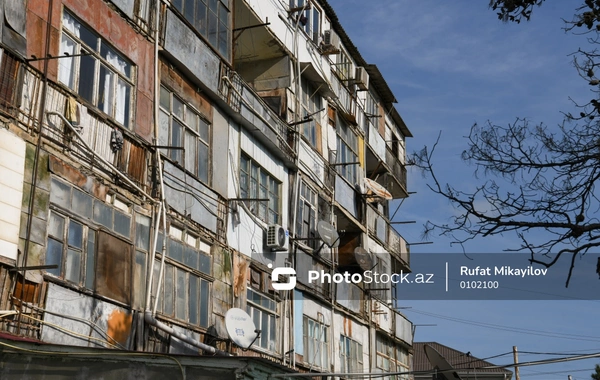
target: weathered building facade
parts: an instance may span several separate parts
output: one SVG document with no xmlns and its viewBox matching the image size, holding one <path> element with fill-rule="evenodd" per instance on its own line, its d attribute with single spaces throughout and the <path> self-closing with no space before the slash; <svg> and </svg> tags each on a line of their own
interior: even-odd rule
<svg viewBox="0 0 600 380">
<path fill-rule="evenodd" d="M 386 274 L 410 270 L 408 245 L 389 222 L 391 201 L 407 197 L 404 138 L 412 136 L 393 104 L 397 101 L 376 66 L 367 63 L 350 40 L 327 1 L 195 0 L 4 0 L 0 2 L 4 17 L 0 37 L 0 187 L 4 196 L 0 203 L 0 332 L 52 344 L 170 354 L 227 353 L 242 356 L 259 356 L 278 363 L 276 367 L 305 372 L 380 372 L 409 370 L 412 356 L 412 324 L 392 306 L 401 296 L 392 285 L 310 283 L 307 271 L 361 273 L 368 269 Z M 261 333 L 249 351 L 230 342 L 225 327 L 225 313 L 232 308 L 245 309 Z M 270 275 L 273 267 L 294 267 L 298 283 L 294 290 L 273 290 Z M 330 247 L 321 240 L 318 224 L 332 225 L 340 238 Z"/>
</svg>

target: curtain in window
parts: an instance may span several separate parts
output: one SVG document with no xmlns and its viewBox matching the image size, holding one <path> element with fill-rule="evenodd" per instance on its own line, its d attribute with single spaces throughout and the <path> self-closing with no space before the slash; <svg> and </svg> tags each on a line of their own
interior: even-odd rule
<svg viewBox="0 0 600 380">
<path fill-rule="evenodd" d="M 75 57 L 71 57 L 67 58 L 59 58 L 59 81 L 67 85 L 69 88 L 74 89 L 74 65 Z M 77 37 L 80 37 L 80 24 L 75 19 L 65 12 L 63 15 L 63 28 L 67 29 Z M 63 55 L 67 53 L 71 55 L 75 54 L 75 49 L 76 43 L 64 33 L 62 35 L 59 55 Z"/>
<path fill-rule="evenodd" d="M 112 90 L 115 85 L 114 81 L 116 80 L 116 92 L 114 96 L 114 107 L 115 109 L 114 116 L 117 121 L 123 125 L 127 125 L 129 103 L 129 85 L 122 80 L 117 78 L 113 73 L 107 70 L 103 73 L 101 68 L 101 81 L 104 81 L 104 88 L 103 90 L 104 98 L 98 102 L 103 104 L 102 110 L 111 116 L 113 105 L 112 98 Z M 128 63 L 112 51 L 108 50 L 105 57 L 108 62 L 122 74 L 127 75 Z"/>
</svg>

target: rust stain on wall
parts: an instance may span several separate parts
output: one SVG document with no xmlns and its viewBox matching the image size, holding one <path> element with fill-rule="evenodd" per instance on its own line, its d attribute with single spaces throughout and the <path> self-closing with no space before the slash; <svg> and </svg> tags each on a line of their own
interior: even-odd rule
<svg viewBox="0 0 600 380">
<path fill-rule="evenodd" d="M 243 292 L 247 279 L 248 265 L 247 261 L 236 254 L 234 257 L 234 296 L 237 297 Z"/>
<path fill-rule="evenodd" d="M 131 331 L 132 315 L 124 312 L 120 310 L 114 310 L 108 318 L 107 325 L 107 332 L 109 336 L 113 340 L 122 344 L 126 344 L 128 338 Z"/>
</svg>

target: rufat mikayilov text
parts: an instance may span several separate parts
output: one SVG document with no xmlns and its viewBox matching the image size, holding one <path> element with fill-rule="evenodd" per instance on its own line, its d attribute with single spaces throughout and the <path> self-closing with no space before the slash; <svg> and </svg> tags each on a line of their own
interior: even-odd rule
<svg viewBox="0 0 600 380">
<path fill-rule="evenodd" d="M 352 283 L 357 284 L 362 283 L 369 284 L 373 283 L 382 284 L 392 283 L 397 284 L 434 284 L 434 274 L 428 273 L 405 273 L 402 271 L 393 274 L 375 272 L 368 270 L 362 273 L 335 273 L 333 274 L 327 273 L 323 270 L 319 271 L 315 270 L 308 270 L 308 282 L 312 284 L 317 282 L 330 284 L 334 283 L 338 284 L 343 283 Z"/>
<path fill-rule="evenodd" d="M 533 268 L 531 265 L 524 268 L 517 268 L 509 266 L 502 266 L 486 267 L 478 266 L 476 267 L 460 266 L 460 276 L 515 276 L 519 277 L 538 276 L 546 276 L 548 268 Z"/>
</svg>

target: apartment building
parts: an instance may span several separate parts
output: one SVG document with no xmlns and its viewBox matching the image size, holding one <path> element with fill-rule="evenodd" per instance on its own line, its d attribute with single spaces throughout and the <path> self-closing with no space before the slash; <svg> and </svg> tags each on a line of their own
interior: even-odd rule
<svg viewBox="0 0 600 380">
<path fill-rule="evenodd" d="M 0 375 L 25 374 L 27 363 L 39 361 L 39 371 L 49 370 L 48 356 L 78 352 L 81 358 L 105 355 L 123 376 L 133 370 L 157 375 L 143 354 L 187 355 L 181 372 L 230 370 L 251 379 L 253 369 L 265 375 L 292 372 L 363 373 L 409 371 L 412 359 L 412 325 L 395 307 L 403 294 L 392 284 L 312 282 L 308 272 L 362 274 L 367 270 L 388 274 L 410 271 L 409 247 L 389 221 L 396 200 L 408 197 L 404 140 L 412 135 L 394 106 L 397 100 L 375 64 L 368 64 L 352 42 L 327 1 L 299 0 L 2 0 L 3 23 L 0 36 L 0 187 L 4 196 L 0 201 L 0 344 L 22 345 L 43 342 L 48 354 L 29 352 L 30 358 L 5 353 Z M 246 311 L 260 332 L 250 347 L 239 347 L 227 331 L 226 313 L 235 307 Z M 272 269 L 291 266 L 296 272 L 295 289 L 274 290 L 271 280 Z M 117 366 L 119 353 L 132 351 L 142 355 L 130 366 Z M 64 359 L 74 374 L 91 367 Z M 323 236 L 324 229 L 333 233 L 333 243 Z"/>
</svg>

